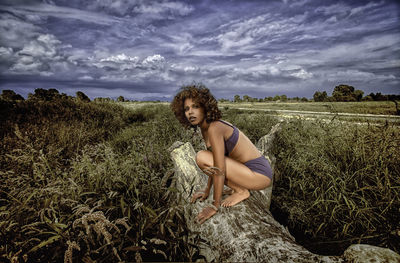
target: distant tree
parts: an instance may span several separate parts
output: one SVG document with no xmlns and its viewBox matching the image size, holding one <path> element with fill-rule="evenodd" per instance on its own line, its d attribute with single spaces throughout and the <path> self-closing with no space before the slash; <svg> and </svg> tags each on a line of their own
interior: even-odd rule
<svg viewBox="0 0 400 263">
<path fill-rule="evenodd" d="M 35 89 L 35 93 L 33 94 L 29 93 L 28 96 L 28 100 L 35 100 L 50 101 L 63 98 L 63 96 L 58 93 L 60 92 L 56 89 L 51 89 L 45 90 L 47 89 L 37 88 L 39 89 Z"/>
<path fill-rule="evenodd" d="M 313 96 L 314 101 L 317 102 L 321 102 L 326 101 L 328 96 L 326 91 L 320 92 L 321 91 L 316 91 Z"/>
<path fill-rule="evenodd" d="M 2 100 L 11 101 L 24 100 L 24 99 L 21 95 L 17 94 L 12 90 L 2 90 L 2 95 L 1 93 L 0 97 Z"/>
<path fill-rule="evenodd" d="M 242 101 L 239 95 L 235 95 L 234 98 L 234 102 L 241 102 Z"/>
<path fill-rule="evenodd" d="M 123 96 L 119 96 L 117 99 L 118 102 L 124 102 L 125 100 Z"/>
<path fill-rule="evenodd" d="M 364 97 L 363 96 L 362 101 L 373 101 L 374 99 L 369 95 L 368 95 Z"/>
<path fill-rule="evenodd" d="M 297 96 L 293 98 L 293 100 L 298 101 L 301 99 Z"/>
<path fill-rule="evenodd" d="M 76 96 L 78 100 L 78 101 L 85 102 L 90 102 L 90 98 L 87 95 L 80 91 L 78 91 L 76 92 Z"/>
<path fill-rule="evenodd" d="M 371 93 L 368 95 L 372 97 L 374 101 L 383 101 L 388 100 L 388 97 L 387 96 L 382 94 L 379 92 L 375 94 L 373 93 Z"/>
<path fill-rule="evenodd" d="M 361 101 L 364 92 L 360 90 L 355 90 L 353 86 L 345 85 L 346 84 L 342 84 L 337 86 L 336 86 L 333 91 L 332 96 L 335 100 L 336 101 Z"/>
<path fill-rule="evenodd" d="M 276 101 L 280 100 L 280 96 L 278 95 L 276 95 L 273 99 L 273 101 Z"/>
<path fill-rule="evenodd" d="M 353 95 L 355 90 L 353 86 L 342 84 L 335 87 L 333 92 L 332 95 L 336 101 L 355 101 L 355 99 Z"/>
<path fill-rule="evenodd" d="M 305 97 L 303 97 L 302 96 L 301 101 L 306 102 L 309 100 Z"/>
<path fill-rule="evenodd" d="M 273 97 L 269 96 L 270 97 L 266 97 L 265 96 L 264 101 L 273 101 Z"/>
<path fill-rule="evenodd" d="M 281 95 L 280 98 L 281 101 L 286 102 L 288 99 L 286 95 Z"/>
<path fill-rule="evenodd" d="M 361 101 L 364 94 L 365 93 L 361 90 L 355 90 L 353 94 L 356 100 L 357 101 Z"/>
<path fill-rule="evenodd" d="M 243 97 L 243 101 L 248 102 L 250 101 L 251 97 L 247 95 L 244 95 Z"/>
</svg>

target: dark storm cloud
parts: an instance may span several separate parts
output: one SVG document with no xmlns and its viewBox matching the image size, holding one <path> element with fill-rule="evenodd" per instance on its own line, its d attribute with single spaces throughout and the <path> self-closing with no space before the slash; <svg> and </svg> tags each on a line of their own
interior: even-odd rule
<svg viewBox="0 0 400 263">
<path fill-rule="evenodd" d="M 25 95 L 35 87 L 57 87 L 62 92 L 73 92 L 81 88 L 91 97 L 111 97 L 154 98 L 171 97 L 178 87 L 193 82 L 204 82 L 217 97 L 231 98 L 236 94 L 262 97 L 282 94 L 311 97 L 316 90 L 325 90 L 331 92 L 335 85 L 347 83 L 367 92 L 399 93 L 400 59 L 399 4 L 394 1 L 321 1 L 310 0 L 294 1 L 146 1 L 107 0 L 99 1 L 58 0 L 48 1 L 7 1 L 0 3 L 0 86 L 4 89 L 13 87 Z"/>
</svg>

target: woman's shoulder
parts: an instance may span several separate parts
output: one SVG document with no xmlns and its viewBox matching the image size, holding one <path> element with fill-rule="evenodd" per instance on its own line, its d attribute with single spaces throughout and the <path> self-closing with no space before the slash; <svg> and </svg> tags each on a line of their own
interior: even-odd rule
<svg viewBox="0 0 400 263">
<path fill-rule="evenodd" d="M 223 120 L 219 119 L 219 120 L 212 121 L 209 126 L 209 131 L 214 132 L 225 132 L 229 130 L 230 128 L 234 128 L 234 126 L 228 122 L 227 122 Z"/>
</svg>

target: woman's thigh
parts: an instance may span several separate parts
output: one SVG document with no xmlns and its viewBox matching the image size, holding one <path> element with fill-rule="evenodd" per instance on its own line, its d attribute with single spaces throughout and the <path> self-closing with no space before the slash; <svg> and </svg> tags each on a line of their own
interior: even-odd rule
<svg viewBox="0 0 400 263">
<path fill-rule="evenodd" d="M 247 189 L 252 190 L 260 190 L 265 188 L 269 186 L 271 182 L 270 178 L 266 176 L 259 173 L 253 171 L 243 164 L 229 157 L 225 157 L 226 175 L 226 179 L 231 181 L 236 184 Z M 201 170 L 214 165 L 212 152 L 208 151 L 199 151 L 196 156 L 196 161 Z"/>
</svg>

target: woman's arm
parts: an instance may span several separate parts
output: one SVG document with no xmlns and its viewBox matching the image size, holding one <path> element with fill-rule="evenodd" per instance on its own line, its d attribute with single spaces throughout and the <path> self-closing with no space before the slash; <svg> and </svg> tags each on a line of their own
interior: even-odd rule
<svg viewBox="0 0 400 263">
<path fill-rule="evenodd" d="M 208 179 L 207 186 L 205 191 L 208 195 L 210 192 L 211 188 L 213 184 L 213 180 L 212 176 L 209 176 Z"/>
<path fill-rule="evenodd" d="M 221 201 L 225 178 L 225 159 L 224 152 L 225 154 L 223 131 L 220 127 L 218 127 L 217 123 L 211 123 L 208 130 L 208 134 L 211 146 L 213 150 L 213 158 L 214 162 L 213 166 L 217 168 L 212 179 L 212 183 L 214 184 L 214 205 L 219 208 Z"/>
</svg>

